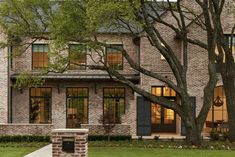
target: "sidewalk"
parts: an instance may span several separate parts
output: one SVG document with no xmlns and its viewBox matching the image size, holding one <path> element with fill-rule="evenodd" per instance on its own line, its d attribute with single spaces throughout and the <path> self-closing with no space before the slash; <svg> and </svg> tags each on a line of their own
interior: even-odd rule
<svg viewBox="0 0 235 157">
<path fill-rule="evenodd" d="M 46 146 L 31 153 L 23 157 L 52 157 L 52 144 L 50 144 Z"/>
</svg>

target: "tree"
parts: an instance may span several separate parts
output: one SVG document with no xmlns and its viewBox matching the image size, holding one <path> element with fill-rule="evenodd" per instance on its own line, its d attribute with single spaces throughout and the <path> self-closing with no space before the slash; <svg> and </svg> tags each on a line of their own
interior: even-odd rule
<svg viewBox="0 0 235 157">
<path fill-rule="evenodd" d="M 108 105 L 107 110 L 104 115 L 101 115 L 99 119 L 100 125 L 101 123 L 104 130 L 106 136 L 107 134 L 108 140 L 109 143 L 110 141 L 110 137 L 112 132 L 117 124 L 121 124 L 121 117 L 118 117 L 120 116 L 114 118 L 113 109 L 113 107 Z"/>
<path fill-rule="evenodd" d="M 216 61 L 218 65 L 220 68 L 220 73 L 222 78 L 223 84 L 224 89 L 226 97 L 226 102 L 228 115 L 229 133 L 229 139 L 232 143 L 233 142 L 235 141 L 235 116 L 234 118 L 235 112 L 235 75 L 234 64 L 235 66 L 234 57 L 234 49 L 233 45 L 235 41 L 234 35 L 235 27 L 235 18 L 234 20 L 235 15 L 234 11 L 235 7 L 234 1 L 227 4 L 227 10 L 231 9 L 229 14 L 233 15 L 231 26 L 229 30 L 231 32 L 230 36 L 226 37 L 225 35 L 223 26 L 221 16 L 220 17 L 223 7 L 224 3 L 226 3 L 224 0 L 221 1 L 211 1 L 210 3 L 211 7 L 210 12 L 219 13 L 214 15 L 216 16 L 211 17 L 211 25 L 216 25 L 218 28 L 217 36 L 216 41 L 218 51 L 218 55 L 216 57 Z M 205 14 L 209 14 L 204 10 L 203 13 Z"/>
<path fill-rule="evenodd" d="M 8 38 L 7 43 L 2 43 L 2 46 L 12 45 L 16 47 L 21 46 L 26 47 L 39 39 L 48 39 L 53 46 L 54 62 L 46 71 L 63 72 L 67 67 L 69 59 L 58 52 L 67 48 L 67 44 L 72 41 L 75 42 L 83 43 L 88 47 L 96 52 L 100 57 L 98 61 L 96 60 L 99 64 L 87 67 L 95 69 L 106 70 L 112 79 L 117 80 L 131 87 L 134 91 L 143 96 L 152 102 L 160 104 L 175 111 L 180 116 L 184 123 L 187 131 L 186 138 L 187 143 L 193 145 L 200 145 L 201 132 L 208 113 L 211 106 L 211 99 L 213 91 L 217 81 L 215 62 L 216 57 L 214 53 L 220 30 L 218 26 L 220 19 L 214 17 L 220 16 L 223 9 L 223 4 L 224 0 L 219 0 L 218 5 L 220 11 L 218 12 L 210 5 L 215 3 L 214 0 L 192 0 L 193 4 L 198 6 L 198 10 L 192 10 L 185 0 L 177 0 L 176 4 L 169 1 L 165 3 L 160 3 L 154 0 L 150 2 L 143 0 L 114 1 L 110 0 L 102 0 L 98 1 L 94 0 L 68 1 L 51 2 L 38 0 L 31 1 L 25 0 L 20 3 L 16 0 L 10 0 L 2 4 L 0 13 L 1 23 L 2 27 Z M 181 103 L 173 102 L 163 97 L 158 97 L 132 83 L 121 74 L 111 68 L 104 62 L 103 55 L 103 47 L 108 47 L 115 48 L 110 45 L 100 41 L 97 38 L 97 31 L 100 27 L 120 29 L 126 29 L 131 32 L 133 37 L 138 37 L 137 30 L 142 29 L 154 47 L 163 55 L 170 67 L 174 76 L 175 81 L 169 79 L 160 74 L 151 71 L 143 67 L 134 61 L 125 50 L 119 49 L 132 68 L 145 75 L 161 81 L 167 84 L 176 91 L 180 98 Z M 204 100 L 199 114 L 195 118 L 192 110 L 193 106 L 190 100 L 188 89 L 187 73 L 188 69 L 188 47 L 190 44 L 205 49 L 208 55 L 208 67 L 209 79 L 204 89 Z M 158 28 L 158 24 L 168 28 L 182 41 L 182 50 L 183 62 L 176 56 L 174 50 L 169 44 Z M 207 32 L 206 36 L 208 40 L 205 42 L 192 38 L 188 34 L 187 28 L 189 22 L 196 22 L 201 29 Z M 159 13 L 159 9 L 168 11 L 174 20 L 169 22 L 163 19 Z"/>
</svg>

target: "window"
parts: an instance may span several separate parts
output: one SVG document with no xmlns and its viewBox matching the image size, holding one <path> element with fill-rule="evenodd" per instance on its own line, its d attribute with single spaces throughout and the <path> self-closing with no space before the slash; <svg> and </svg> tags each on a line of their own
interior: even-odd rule
<svg viewBox="0 0 235 157">
<path fill-rule="evenodd" d="M 79 128 L 81 124 L 87 124 L 88 122 L 88 88 L 78 87 L 70 87 L 72 88 L 67 88 L 67 94 L 66 98 L 67 102 L 67 128 Z"/>
<path fill-rule="evenodd" d="M 69 70 L 85 70 L 86 68 L 86 47 L 83 46 L 85 45 L 79 44 L 73 44 L 69 45 L 69 55 L 70 61 L 69 66 Z"/>
<path fill-rule="evenodd" d="M 103 116 L 103 122 L 108 124 L 115 123 L 120 123 L 121 115 L 125 113 L 125 88 L 104 88 L 103 97 L 103 107 L 104 111 Z"/>
<path fill-rule="evenodd" d="M 227 40 L 228 45 L 229 43 L 229 48 L 233 49 L 232 50 L 233 57 L 235 60 L 235 36 L 229 35 L 225 35 L 225 36 Z M 218 55 L 219 55 L 219 53 L 217 47 L 215 49 L 215 54 Z M 223 63 L 225 63 L 225 54 L 223 51 Z"/>
<path fill-rule="evenodd" d="M 224 91 L 223 86 L 219 86 L 214 88 L 214 93 L 212 101 L 213 103 L 208 114 L 206 121 L 206 126 L 205 130 L 206 132 L 210 132 L 212 129 L 213 128 L 218 129 L 216 130 L 221 132 L 229 130 L 228 129 L 228 117 L 227 112 L 226 97 Z"/>
<path fill-rule="evenodd" d="M 32 46 L 32 68 L 35 69 L 40 69 L 48 67 L 49 60 L 48 55 L 48 53 L 49 49 L 47 44 L 35 44 L 33 45 Z"/>
<path fill-rule="evenodd" d="M 51 88 L 30 88 L 30 123 L 51 123 Z"/>
<path fill-rule="evenodd" d="M 106 62 L 108 66 L 114 70 L 122 70 L 123 68 L 123 57 L 122 52 L 117 49 L 123 49 L 123 45 L 117 44 L 112 45 L 113 48 L 106 48 Z"/>
</svg>

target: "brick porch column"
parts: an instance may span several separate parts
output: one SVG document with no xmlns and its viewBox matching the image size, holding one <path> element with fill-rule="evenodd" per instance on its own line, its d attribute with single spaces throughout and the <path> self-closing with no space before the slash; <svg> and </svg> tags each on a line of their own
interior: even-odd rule
<svg viewBox="0 0 235 157">
<path fill-rule="evenodd" d="M 54 129 L 52 132 L 52 156 L 55 157 L 88 157 L 88 129 Z"/>
</svg>

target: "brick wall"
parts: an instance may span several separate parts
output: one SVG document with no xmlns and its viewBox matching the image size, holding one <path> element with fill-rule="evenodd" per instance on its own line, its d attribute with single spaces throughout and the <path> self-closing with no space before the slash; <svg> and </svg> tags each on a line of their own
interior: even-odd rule
<svg viewBox="0 0 235 157">
<path fill-rule="evenodd" d="M 104 135 L 106 134 L 104 128 L 104 126 L 100 124 L 94 124 L 96 125 L 88 124 L 82 124 L 81 127 L 87 129 L 89 129 L 89 135 Z M 117 124 L 112 130 L 110 134 L 111 135 L 131 135 L 130 131 L 131 129 L 130 125 L 124 124 Z"/>
<path fill-rule="evenodd" d="M 86 129 L 54 129 L 52 133 L 52 157 L 88 157 L 88 140 L 87 142 L 88 136 L 88 130 Z M 73 140 L 74 144 L 74 152 L 69 152 L 71 153 L 66 152 L 66 150 L 63 150 L 63 140 L 66 140 L 63 138 L 69 138 Z"/>
<path fill-rule="evenodd" d="M 89 87 L 89 97 L 88 104 L 89 102 L 88 111 L 89 115 L 88 116 L 88 124 L 95 125 L 99 126 L 99 120 L 103 113 L 103 87 L 125 87 L 126 100 L 125 101 L 125 113 L 122 117 L 122 121 L 123 127 L 118 127 L 118 133 L 132 134 L 136 134 L 136 104 L 132 90 L 126 86 L 116 82 L 88 82 L 84 81 L 76 82 L 71 82 L 67 81 L 63 82 L 61 80 L 60 85 L 59 93 L 58 91 L 57 84 L 48 82 L 43 86 L 48 87 L 52 87 L 52 123 L 54 126 L 54 128 L 66 128 L 66 87 Z M 21 93 L 18 89 L 14 89 L 13 94 L 13 114 L 12 120 L 13 118 L 13 123 L 29 123 L 29 89 L 24 89 Z"/>
<path fill-rule="evenodd" d="M 101 34 L 103 35 L 98 35 L 97 38 L 100 42 L 101 41 L 105 42 L 109 44 L 123 44 L 125 49 L 129 54 L 134 61 L 138 62 L 138 56 L 139 58 L 138 51 L 138 47 L 135 46 L 130 35 L 121 35 L 123 36 L 107 34 Z M 38 70 L 32 70 L 32 55 L 31 50 L 32 52 L 32 47 L 30 46 L 25 52 L 21 52 L 18 56 L 13 59 L 13 63 L 12 74 L 17 73 L 24 71 L 32 71 L 36 72 Z M 104 71 L 98 70 L 69 70 L 64 73 L 81 74 L 108 74 Z M 91 54 L 87 56 L 87 65 L 93 65 L 95 64 L 93 60 L 92 59 L 94 59 L 97 63 L 100 59 L 96 52 L 89 52 L 89 51 L 86 53 Z M 133 70 L 125 59 L 123 61 L 123 68 L 120 72 L 124 74 L 136 74 L 136 71 Z M 35 42 L 35 44 L 38 43 L 44 44 L 48 42 L 44 40 L 40 40 Z M 67 52 L 61 52 L 65 55 L 67 55 Z M 53 59 L 49 60 L 52 62 Z"/>
<path fill-rule="evenodd" d="M 0 135 L 51 135 L 51 132 L 53 128 L 53 125 L 49 124 L 17 124 L 0 124 Z"/>
<path fill-rule="evenodd" d="M 3 48 L 1 49 L 0 50 L 0 64 L 1 62 L 0 69 L 0 102 L 0 123 L 7 123 L 8 119 L 8 55 L 7 48 Z M 0 42 L 3 42 L 5 36 L 2 34 L 0 34 Z"/>
</svg>

